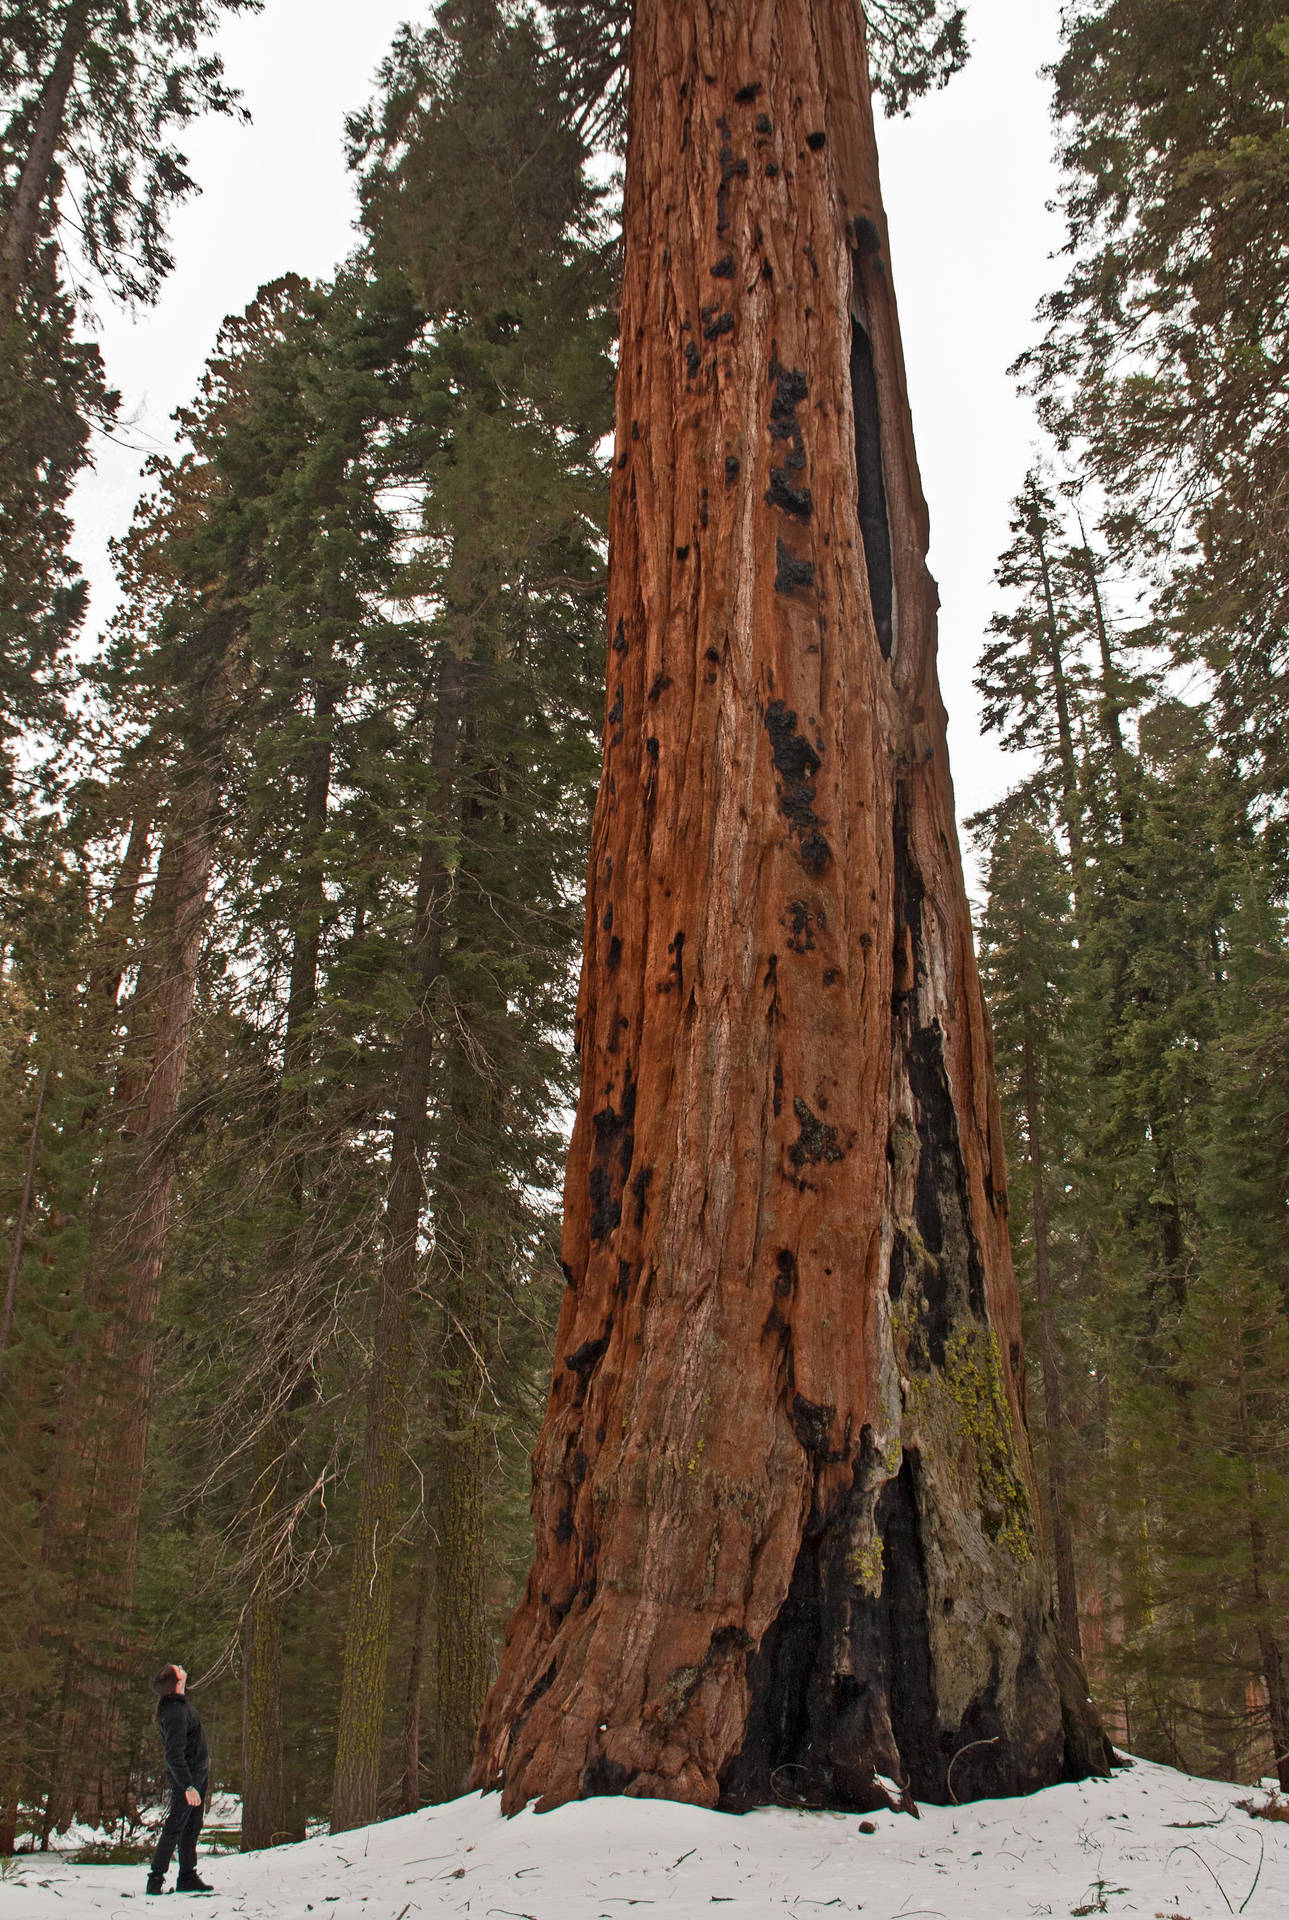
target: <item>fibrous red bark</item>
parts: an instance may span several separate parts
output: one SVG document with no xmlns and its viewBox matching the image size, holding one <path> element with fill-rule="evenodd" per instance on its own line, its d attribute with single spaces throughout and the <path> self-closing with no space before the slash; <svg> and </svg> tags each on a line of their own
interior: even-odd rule
<svg viewBox="0 0 1289 1920">
<path fill-rule="evenodd" d="M 931 1799 L 1034 1788 L 1100 1760 L 1078 1673 L 1055 1637 L 1038 1545 L 998 1110 L 956 840 L 935 659 L 935 605 L 881 208 L 861 12 L 850 0 L 637 0 L 626 202 L 626 254 L 611 525 L 609 682 L 603 777 L 595 816 L 578 1029 L 583 1076 L 565 1192 L 565 1298 L 549 1409 L 534 1462 L 537 1555 L 480 1736 L 474 1784 L 502 1788 L 507 1810 L 608 1790 L 736 1807 L 776 1798 L 868 1809 L 911 1791 Z"/>
</svg>

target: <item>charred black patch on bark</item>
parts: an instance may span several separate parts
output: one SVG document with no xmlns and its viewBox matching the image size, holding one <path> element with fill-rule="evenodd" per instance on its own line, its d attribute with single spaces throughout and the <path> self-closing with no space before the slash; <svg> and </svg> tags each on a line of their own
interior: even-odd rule
<svg viewBox="0 0 1289 1920">
<path fill-rule="evenodd" d="M 713 341 L 728 333 L 732 332 L 735 324 L 733 314 L 728 311 L 717 312 L 713 307 L 705 307 L 700 310 L 700 317 L 703 327 L 703 335 L 706 340 Z"/>
<path fill-rule="evenodd" d="M 558 1661 L 552 1659 L 522 1701 L 519 1711 L 521 1719 L 527 1715 L 540 1698 L 548 1691 L 554 1680 Z"/>
<path fill-rule="evenodd" d="M 727 231 L 729 222 L 729 186 L 734 179 L 748 176 L 748 160 L 743 157 L 736 158 L 729 143 L 730 130 L 725 120 L 721 119 L 717 124 L 722 137 L 722 143 L 719 150 L 720 182 L 717 192 L 717 230 L 720 235 Z"/>
<path fill-rule="evenodd" d="M 814 562 L 794 555 L 780 537 L 776 546 L 776 572 L 774 584 L 775 591 L 786 594 L 813 589 L 815 572 Z"/>
<path fill-rule="evenodd" d="M 683 931 L 677 931 L 667 950 L 673 955 L 673 971 L 675 975 L 675 983 L 678 993 L 683 996 L 684 983 L 683 953 L 685 942 L 685 935 Z"/>
<path fill-rule="evenodd" d="M 928 1598 L 922 1547 L 915 1455 L 907 1453 L 898 1475 L 885 1483 L 875 1513 L 883 1574 L 879 1592 L 861 1590 L 851 1560 L 855 1521 L 871 1502 L 875 1454 L 866 1429 L 855 1463 L 852 1491 L 826 1515 L 816 1506 L 805 1529 L 787 1598 L 747 1669 L 751 1701 L 743 1749 L 721 1777 L 721 1806 L 735 1811 L 770 1802 L 870 1811 L 890 1804 L 875 1774 L 906 1780 L 918 1797 L 943 1800 L 945 1760 L 941 1745 L 927 1621 Z"/>
<path fill-rule="evenodd" d="M 628 1260 L 619 1259 L 617 1289 L 619 1298 L 625 1300 L 629 1293 L 631 1283 L 635 1270 Z"/>
<path fill-rule="evenodd" d="M 602 928 L 606 931 L 611 931 L 613 926 L 613 906 L 611 901 L 606 907 L 602 920 Z"/>
<path fill-rule="evenodd" d="M 893 1037 L 897 1058 L 902 1058 L 915 1111 L 914 1138 L 906 1145 L 916 1156 L 912 1222 L 897 1224 L 890 1274 L 890 1293 L 897 1299 L 911 1280 L 917 1286 L 918 1312 L 909 1351 L 911 1363 L 920 1368 L 944 1366 L 946 1343 L 955 1325 L 969 1317 L 985 1319 L 984 1267 L 971 1219 L 970 1193 L 944 1053 L 944 1034 L 938 1022 L 919 1024 L 918 988 L 925 975 L 922 883 L 910 850 L 903 802 L 897 806 L 894 828 L 895 928 L 906 930 L 913 977 L 893 998 Z"/>
<path fill-rule="evenodd" d="M 776 1257 L 775 1296 L 779 1299 L 791 1299 L 795 1293 L 798 1281 L 798 1271 L 795 1257 L 789 1249 L 780 1249 Z"/>
<path fill-rule="evenodd" d="M 556 1545 L 561 1546 L 565 1545 L 572 1539 L 574 1532 L 573 1514 L 570 1507 L 564 1506 L 560 1510 L 557 1516 L 554 1532 L 554 1538 Z"/>
<path fill-rule="evenodd" d="M 769 116 L 763 113 L 756 117 L 755 128 L 759 134 L 768 135 L 773 131 L 772 124 Z"/>
<path fill-rule="evenodd" d="M 578 1384 L 575 1404 L 581 1404 L 585 1397 L 590 1378 L 608 1349 L 613 1327 L 613 1316 L 610 1314 L 603 1333 L 598 1338 L 587 1340 L 565 1358 L 565 1367 L 574 1374 Z"/>
<path fill-rule="evenodd" d="M 724 467 L 726 487 L 730 486 L 736 478 L 740 470 L 740 461 L 736 456 L 730 455 L 725 458 Z"/>
<path fill-rule="evenodd" d="M 734 260 L 732 254 L 725 254 L 712 265 L 710 269 L 711 276 L 720 279 L 732 278 L 734 273 Z"/>
<path fill-rule="evenodd" d="M 852 318 L 850 373 L 855 432 L 855 454 L 859 525 L 863 544 L 873 620 L 883 657 L 889 659 L 892 650 L 894 594 L 891 540 L 884 480 L 880 412 L 872 343 L 868 330 L 858 318 Z M 860 270 L 857 260 L 855 268 L 857 284 Z"/>
<path fill-rule="evenodd" d="M 821 764 L 819 755 L 804 736 L 797 731 L 797 713 L 780 700 L 774 700 L 766 709 L 765 724 L 770 740 L 773 762 L 779 781 L 780 808 L 799 844 L 799 856 L 807 870 L 816 875 L 822 872 L 830 859 L 830 850 L 813 807 L 817 789 L 814 783 Z"/>
<path fill-rule="evenodd" d="M 611 937 L 606 957 L 606 966 L 608 970 L 613 971 L 619 966 L 621 960 L 622 944 L 620 937 L 615 934 Z"/>
<path fill-rule="evenodd" d="M 809 487 L 797 487 L 792 484 L 790 472 L 787 467 L 771 468 L 770 485 L 765 496 L 766 504 L 788 513 L 808 524 L 812 513 L 812 494 Z"/>
<path fill-rule="evenodd" d="M 789 1149 L 789 1160 L 798 1169 L 808 1164 L 840 1162 L 846 1155 L 838 1140 L 837 1129 L 822 1122 L 813 1112 L 805 1101 L 798 1096 L 793 1100 L 793 1110 L 800 1129 L 798 1140 Z"/>
<path fill-rule="evenodd" d="M 813 1403 L 799 1393 L 794 1393 L 790 1413 L 793 1430 L 804 1451 L 821 1463 L 831 1462 L 835 1457 L 829 1447 L 830 1433 L 836 1410 L 833 1405 Z"/>
<path fill-rule="evenodd" d="M 593 1115 L 595 1139 L 589 1182 L 591 1213 L 589 1225 L 592 1240 L 599 1241 L 607 1237 L 620 1223 L 622 1210 L 621 1195 L 630 1171 L 634 1149 L 633 1123 L 636 1097 L 635 1081 L 628 1079 L 623 1091 L 621 1110 L 607 1105 Z"/>
<path fill-rule="evenodd" d="M 623 1793 L 634 1777 L 633 1770 L 600 1754 L 584 1770 L 581 1777 L 581 1792 L 584 1797 L 615 1796 Z"/>
<path fill-rule="evenodd" d="M 653 1168 L 641 1167 L 630 1184 L 630 1191 L 636 1203 L 635 1225 L 638 1229 L 644 1225 L 648 1190 L 653 1178 Z"/>
<path fill-rule="evenodd" d="M 623 620 L 619 617 L 612 644 L 614 651 L 620 654 L 625 653 L 628 644 L 625 637 Z"/>
<path fill-rule="evenodd" d="M 696 344 L 691 340 L 686 343 L 684 350 L 687 369 L 687 378 L 692 379 L 696 378 L 701 366 L 701 354 Z"/>
<path fill-rule="evenodd" d="M 822 150 L 826 143 L 826 132 L 819 130 L 810 132 L 806 137 L 806 144 L 809 149 L 816 152 Z"/>
<path fill-rule="evenodd" d="M 624 712 L 624 687 L 620 682 L 615 691 L 614 699 L 607 716 L 607 727 L 616 730 L 610 744 L 619 744 L 622 738 L 622 724 Z"/>
<path fill-rule="evenodd" d="M 785 458 L 786 467 L 795 472 L 804 470 L 806 463 L 804 445 L 796 410 L 810 396 L 806 375 L 799 369 L 784 369 L 772 353 L 769 375 L 775 387 L 770 409 L 768 428 L 772 440 L 791 442 L 791 450 Z"/>
<path fill-rule="evenodd" d="M 800 955 L 814 950 L 815 946 L 812 932 L 814 917 L 809 907 L 799 899 L 789 903 L 789 932 L 787 943 L 789 950 Z M 820 927 L 824 923 L 820 915 Z"/>
<path fill-rule="evenodd" d="M 758 82 L 750 82 L 737 90 L 734 96 L 736 102 L 744 104 L 750 103 L 756 99 L 762 91 L 762 84 Z"/>
</svg>

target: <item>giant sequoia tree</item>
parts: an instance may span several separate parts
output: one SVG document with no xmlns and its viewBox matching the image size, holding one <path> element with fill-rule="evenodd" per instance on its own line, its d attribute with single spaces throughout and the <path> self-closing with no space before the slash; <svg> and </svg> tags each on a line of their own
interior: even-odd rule
<svg viewBox="0 0 1289 1920">
<path fill-rule="evenodd" d="M 609 682 L 603 774 L 593 833 L 579 1024 L 582 1084 L 564 1194 L 566 1291 L 551 1398 L 535 1465 L 537 1557 L 480 1735 L 475 1784 L 504 1787 L 507 1808 L 613 1790 L 736 1807 L 778 1797 L 865 1809 L 887 1803 L 894 1780 L 928 1799 L 1030 1789 L 1100 1763 L 1077 1669 L 1055 1634 L 1035 1522 L 999 1118 L 959 861 L 935 663 L 935 611 L 877 175 L 863 17 L 855 0 L 637 0 L 634 31 L 611 547 Z"/>
</svg>

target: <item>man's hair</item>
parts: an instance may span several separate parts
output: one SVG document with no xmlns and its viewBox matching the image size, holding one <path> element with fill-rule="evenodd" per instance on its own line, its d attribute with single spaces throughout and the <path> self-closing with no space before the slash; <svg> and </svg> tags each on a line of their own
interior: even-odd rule
<svg viewBox="0 0 1289 1920">
<path fill-rule="evenodd" d="M 161 1668 L 152 1680 L 152 1688 L 158 1699 L 158 1708 L 165 1699 L 176 1695 L 178 1680 L 177 1671 L 173 1664 L 167 1664 Z"/>
</svg>

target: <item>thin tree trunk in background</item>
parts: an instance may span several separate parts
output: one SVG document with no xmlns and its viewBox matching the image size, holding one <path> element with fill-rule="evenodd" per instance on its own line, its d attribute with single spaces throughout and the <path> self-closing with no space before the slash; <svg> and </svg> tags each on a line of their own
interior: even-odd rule
<svg viewBox="0 0 1289 1920">
<path fill-rule="evenodd" d="M 1032 497 L 1029 525 L 1039 561 L 1045 603 L 1047 651 L 1058 723 L 1058 742 L 1062 788 L 1061 812 L 1068 839 L 1076 907 L 1082 910 L 1086 878 L 1086 863 L 1080 785 L 1074 746 L 1069 695 L 1045 538 L 1043 516 L 1036 497 Z"/>
<path fill-rule="evenodd" d="M 434 1555 L 435 1537 L 428 1516 L 417 1576 L 416 1597 L 408 1665 L 402 1742 L 403 1762 L 399 1807 L 402 1813 L 416 1812 L 421 1804 L 421 1734 L 425 1655 L 429 1637 L 434 1581 Z"/>
<path fill-rule="evenodd" d="M 861 1809 L 890 1804 L 890 1779 L 931 1800 L 957 1796 L 1025 1791 L 1102 1764 L 1105 1741 L 1085 1718 L 1083 1678 L 1056 1635 L 1038 1542 L 999 1116 L 957 845 L 935 661 L 935 607 L 880 199 L 861 9 L 829 0 L 639 0 L 635 17 L 611 542 L 605 762 L 593 832 L 578 1032 L 583 1082 L 565 1181 L 565 1295 L 551 1396 L 533 1467 L 537 1557 L 484 1718 L 473 1783 L 502 1789 L 505 1810 L 610 1791 L 737 1807 L 783 1798 Z"/>
<path fill-rule="evenodd" d="M 46 1066 L 41 1072 L 26 1158 L 23 1183 L 15 1225 L 12 1251 L 9 1265 L 0 1330 L 0 1371 L 3 1367 L 3 1357 L 10 1344 L 14 1329 L 18 1279 L 25 1246 L 26 1228 L 34 1188 L 41 1124 L 50 1070 Z"/>
<path fill-rule="evenodd" d="M 404 1025 L 394 1117 L 374 1345 L 370 1376 L 361 1484 L 349 1594 L 331 1817 L 333 1833 L 368 1823 L 377 1817 L 400 1474 L 409 1377 L 412 1303 L 424 1185 L 423 1167 L 434 1034 L 429 1000 L 439 971 L 442 905 L 449 881 L 445 842 L 452 815 L 452 779 L 463 696 L 463 662 L 447 652 L 440 668 L 431 758 L 435 778 L 433 819 L 420 853 L 411 962 L 414 1006 Z"/>
<path fill-rule="evenodd" d="M 117 1728 L 123 1695 L 136 1684 L 130 1634 L 156 1338 L 155 1325 L 174 1186 L 174 1126 L 184 1082 L 221 784 L 219 755 L 211 749 L 178 799 L 158 869 L 149 931 L 114 1100 L 103 1122 L 109 1130 L 93 1215 L 86 1302 L 102 1321 L 93 1349 L 69 1376 L 55 1488 L 46 1522 L 56 1559 L 75 1552 L 70 1615 L 55 1625 L 66 1676 L 46 1812 L 46 1829 L 59 1832 L 73 1816 L 109 1825 L 127 1812 L 128 1785 L 116 1765 Z"/>
<path fill-rule="evenodd" d="M 310 1080 L 325 897 L 323 850 L 330 801 L 334 720 L 340 693 L 334 682 L 333 650 L 327 645 L 314 669 L 313 733 L 305 760 L 298 873 L 276 1133 L 287 1159 L 287 1205 L 294 1227 L 288 1236 L 282 1290 L 277 1301 L 267 1374 L 272 1403 L 256 1452 L 256 1486 L 259 1496 L 251 1537 L 255 1574 L 243 1618 L 242 1851 L 259 1850 L 286 1838 L 281 1696 L 283 1497 L 290 1448 L 289 1403 L 295 1389 L 298 1304 L 309 1181 Z"/>
<path fill-rule="evenodd" d="M 451 1799 L 466 1791 L 476 1736 L 490 1676 L 484 1543 L 487 1430 L 479 1415 L 486 1384 L 485 1348 L 487 1288 L 482 1269 L 473 1267 L 468 1249 L 454 1262 L 443 1289 L 444 1333 L 441 1360 L 442 1393 L 440 1416 L 442 1432 L 435 1470 L 436 1560 L 435 1660 L 435 1731 L 426 1797 L 431 1803 Z"/>
<path fill-rule="evenodd" d="M 1058 1617 L 1067 1645 L 1078 1661 L 1083 1659 L 1073 1541 L 1068 1515 L 1064 1451 L 1067 1433 L 1056 1338 L 1046 1197 L 1046 1170 L 1044 1161 L 1032 1010 L 1025 1007 L 1022 1053 L 1023 1092 L 1033 1195 L 1033 1223 L 1035 1250 L 1035 1280 L 1040 1322 L 1040 1360 L 1047 1442 L 1049 1524 L 1057 1581 Z"/>
<path fill-rule="evenodd" d="M 94 9 L 89 0 L 73 0 L 67 11 L 59 47 L 37 109 L 28 150 L 0 239 L 0 324 L 13 317 L 26 284 L 57 151 L 62 138 L 68 97 Z"/>
</svg>

